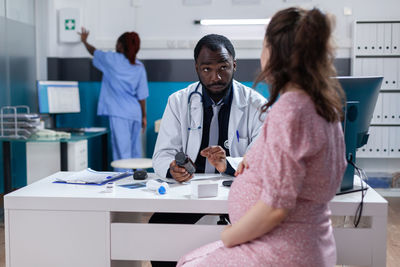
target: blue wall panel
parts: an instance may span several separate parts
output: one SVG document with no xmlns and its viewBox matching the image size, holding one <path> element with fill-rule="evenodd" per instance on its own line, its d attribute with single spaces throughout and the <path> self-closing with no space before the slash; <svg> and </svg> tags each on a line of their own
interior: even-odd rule
<svg viewBox="0 0 400 267">
<path fill-rule="evenodd" d="M 57 127 L 108 127 L 108 121 L 106 117 L 101 117 L 97 116 L 97 103 L 101 86 L 101 82 L 80 82 L 79 87 L 81 106 L 81 113 L 75 114 L 69 114 L 57 115 Z M 147 124 L 148 122 L 146 133 L 146 157 L 151 158 L 153 153 L 157 135 L 154 130 L 154 122 L 162 117 L 169 95 L 188 86 L 191 82 L 149 82 L 149 96 L 147 100 Z M 96 145 L 98 141 L 94 141 L 94 144 L 89 143 L 88 151 L 89 153 L 89 167 L 95 169 L 99 169 L 100 164 L 99 159 L 94 155 L 98 155 L 99 145 Z M 269 95 L 267 86 L 260 84 L 256 90 L 266 97 Z M 251 82 L 244 82 L 242 83 L 250 87 L 254 84 Z M 111 148 L 109 144 L 109 158 L 111 161 Z"/>
<path fill-rule="evenodd" d="M 79 88 L 81 111 L 80 113 L 72 114 L 67 114 L 57 115 L 56 120 L 57 127 L 83 128 L 84 127 L 104 127 L 108 128 L 108 121 L 107 117 L 101 116 L 97 116 L 97 105 L 101 87 L 101 82 L 79 82 Z M 101 137 L 88 139 L 88 166 L 95 170 L 103 170 L 101 158 L 102 149 L 101 144 Z M 112 161 L 111 147 L 110 142 L 108 145 L 108 162 Z"/>
</svg>

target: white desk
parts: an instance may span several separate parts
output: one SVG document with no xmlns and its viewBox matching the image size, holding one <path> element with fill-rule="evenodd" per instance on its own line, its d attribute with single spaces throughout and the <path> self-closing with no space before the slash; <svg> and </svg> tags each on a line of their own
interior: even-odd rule
<svg viewBox="0 0 400 267">
<path fill-rule="evenodd" d="M 219 197 L 204 199 L 191 199 L 188 185 L 172 186 L 168 195 L 158 196 L 144 189 L 128 189 L 117 186 L 114 193 L 102 193 L 103 188 L 97 186 L 53 184 L 55 174 L 5 196 L 5 216 L 6 262 L 8 267 L 31 266 L 51 267 L 74 266 L 117 266 L 115 260 L 176 260 L 185 253 L 204 244 L 218 239 L 223 226 L 211 225 L 183 225 L 147 224 L 134 220 L 119 220 L 121 214 L 128 214 L 134 219 L 137 214 L 144 212 L 208 213 L 213 214 L 227 213 L 227 204 L 228 188 L 219 187 Z M 338 249 L 338 264 L 382 266 L 386 266 L 386 236 L 387 202 L 370 188 L 366 195 L 363 216 L 372 216 L 372 226 L 368 228 L 335 228 L 335 236 Z M 347 195 L 337 196 L 330 204 L 333 214 L 339 216 L 354 215 L 361 193 L 353 193 Z M 117 182 L 121 184 L 132 182 L 130 177 Z"/>
</svg>

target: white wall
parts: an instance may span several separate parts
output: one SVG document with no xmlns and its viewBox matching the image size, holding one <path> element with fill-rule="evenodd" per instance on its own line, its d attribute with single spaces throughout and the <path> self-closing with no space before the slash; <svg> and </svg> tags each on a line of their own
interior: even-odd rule
<svg viewBox="0 0 400 267">
<path fill-rule="evenodd" d="M 138 32 L 142 40 L 142 46 L 138 56 L 143 59 L 182 58 L 192 58 L 194 45 L 202 36 L 208 33 L 220 33 L 233 40 L 236 49 L 238 58 L 258 58 L 264 33 L 264 26 L 228 26 L 222 27 L 193 25 L 194 20 L 204 18 L 262 18 L 271 17 L 277 10 L 294 5 L 310 8 L 315 6 L 336 16 L 336 24 L 335 37 L 339 48 L 337 52 L 337 57 L 350 57 L 352 32 L 352 22 L 357 19 L 400 19 L 400 0 L 386 0 L 382 1 L 372 0 L 337 0 L 333 1 L 321 0 L 259 0 L 257 4 L 235 5 L 233 0 L 210 0 L 210 4 L 189 6 L 183 4 L 186 0 L 38 0 L 36 5 L 37 11 L 36 21 L 38 38 L 38 45 L 41 52 L 38 56 L 39 60 L 39 78 L 46 78 L 44 65 L 46 57 L 89 57 L 82 44 L 62 44 L 58 42 L 57 31 L 57 9 L 68 7 L 80 8 L 82 24 L 90 30 L 89 42 L 97 48 L 106 49 L 113 49 L 117 38 L 122 32 L 134 30 Z M 343 12 L 344 6 L 352 9 L 352 15 L 346 17 Z"/>
</svg>

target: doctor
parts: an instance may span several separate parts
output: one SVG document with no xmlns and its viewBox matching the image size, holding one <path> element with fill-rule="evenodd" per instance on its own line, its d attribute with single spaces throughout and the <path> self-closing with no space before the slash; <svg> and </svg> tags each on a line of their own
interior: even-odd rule
<svg viewBox="0 0 400 267">
<path fill-rule="evenodd" d="M 203 37 L 197 44 L 194 51 L 195 67 L 200 81 L 190 85 L 186 88 L 176 92 L 170 96 L 162 119 L 153 157 L 154 170 L 159 176 L 173 178 L 181 183 L 190 179 L 194 176 L 190 174 L 182 167 L 177 166 L 174 157 L 177 152 L 184 151 L 195 163 L 197 173 L 225 173 L 233 175 L 235 171 L 226 157 L 242 157 L 259 133 L 264 119 L 260 117 L 260 108 L 266 103 L 266 99 L 254 90 L 243 85 L 233 79 L 236 68 L 235 51 L 233 45 L 225 36 L 211 34 Z"/>
<path fill-rule="evenodd" d="M 186 88 L 176 92 L 170 96 L 162 119 L 153 157 L 153 167 L 158 176 L 173 178 L 177 181 L 182 182 L 190 180 L 193 175 L 189 174 L 184 168 L 177 165 L 174 159 L 177 152 L 184 151 L 196 164 L 196 173 L 214 173 L 218 172 L 233 175 L 235 171 L 226 157 L 243 157 L 246 152 L 261 130 L 263 119 L 260 115 L 261 107 L 266 103 L 266 99 L 254 90 L 243 85 L 233 79 L 236 68 L 235 51 L 231 42 L 224 36 L 212 34 L 203 37 L 197 44 L 194 51 L 195 67 L 200 81 L 190 85 Z M 156 213 L 150 218 L 149 223 L 195 224 L 205 214 L 190 214 Z M 175 262 L 158 262 L 152 261 L 152 266 L 176 266 Z"/>
</svg>

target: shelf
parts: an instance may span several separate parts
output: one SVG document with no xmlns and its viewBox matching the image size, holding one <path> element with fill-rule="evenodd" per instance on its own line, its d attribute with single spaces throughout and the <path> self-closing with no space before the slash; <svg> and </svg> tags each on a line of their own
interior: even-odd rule
<svg viewBox="0 0 400 267">
<path fill-rule="evenodd" d="M 400 58 L 400 54 L 382 54 L 380 55 L 355 55 L 356 58 Z"/>
<path fill-rule="evenodd" d="M 356 156 L 358 160 L 359 158 L 366 159 L 400 159 L 400 156 L 396 157 L 397 156 L 378 156 L 380 157 L 374 156 L 368 156 L 358 155 Z"/>
<path fill-rule="evenodd" d="M 398 20 L 389 20 L 391 19 L 387 20 L 384 19 L 380 20 L 360 20 L 356 21 L 356 24 L 367 24 L 384 23 L 400 23 L 400 21 Z"/>
<path fill-rule="evenodd" d="M 374 188 L 375 191 L 379 193 L 382 197 L 400 197 L 400 188 Z"/>
<path fill-rule="evenodd" d="M 380 93 L 399 93 L 400 91 L 400 89 L 382 89 L 381 88 Z"/>
<path fill-rule="evenodd" d="M 373 123 L 375 124 L 370 124 L 370 126 L 383 126 L 381 127 L 385 126 L 392 127 L 396 127 L 400 126 L 400 124 L 379 124 Z"/>
</svg>

